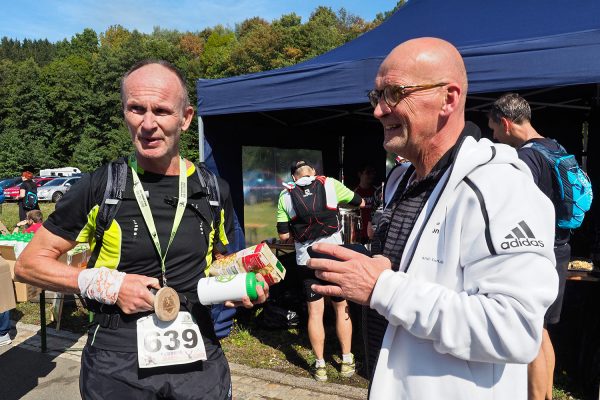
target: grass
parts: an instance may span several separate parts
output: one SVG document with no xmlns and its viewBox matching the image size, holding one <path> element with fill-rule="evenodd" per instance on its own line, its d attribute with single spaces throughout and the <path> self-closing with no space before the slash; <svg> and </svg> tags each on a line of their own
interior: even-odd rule
<svg viewBox="0 0 600 400">
<path fill-rule="evenodd" d="M 19 218 L 18 203 L 14 202 L 5 202 L 2 204 L 0 204 L 0 219 L 8 229 L 11 233 L 15 226 L 20 220 Z M 48 215 L 54 211 L 55 207 L 55 203 L 39 202 L 40 208 L 45 219 Z"/>
<path fill-rule="evenodd" d="M 266 201 L 250 205 L 244 204 L 244 219 L 246 227 L 246 244 L 249 246 L 258 243 L 263 240 L 275 237 L 278 237 L 276 229 L 276 222 L 277 204 L 270 201 Z M 253 226 L 255 228 L 248 229 Z"/>
<path fill-rule="evenodd" d="M 256 310 L 243 310 L 239 313 L 230 336 L 222 340 L 222 345 L 229 361 L 253 367 L 268 369 L 302 377 L 310 377 L 309 368 L 315 361 L 305 327 L 305 323 L 301 323 L 299 327 L 287 329 L 273 330 L 265 329 L 261 321 L 262 309 Z M 368 383 L 363 370 L 361 345 L 362 339 L 355 335 L 352 350 L 356 357 L 357 367 L 357 374 L 350 378 L 341 377 L 339 373 L 341 362 L 341 353 L 335 333 L 333 312 L 329 306 L 325 316 L 326 334 L 325 357 L 329 382 L 366 388 Z"/>
</svg>

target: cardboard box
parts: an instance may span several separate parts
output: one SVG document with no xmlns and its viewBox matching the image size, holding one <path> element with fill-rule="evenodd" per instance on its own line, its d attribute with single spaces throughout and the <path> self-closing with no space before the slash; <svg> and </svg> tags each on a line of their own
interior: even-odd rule
<svg viewBox="0 0 600 400">
<path fill-rule="evenodd" d="M 14 267 L 16 260 L 15 254 L 13 246 L 0 245 L 0 256 L 7 261 L 9 265 L 12 279 L 14 283 L 14 289 L 15 297 L 17 302 L 25 302 L 37 297 L 42 289 L 28 284 L 15 281 Z"/>
<path fill-rule="evenodd" d="M 15 293 L 13 287 L 11 271 L 9 262 L 0 257 L 0 312 L 3 312 L 12 309 L 16 308 L 16 304 Z"/>
<path fill-rule="evenodd" d="M 272 252 L 266 243 L 262 243 L 242 250 L 218 260 L 214 260 L 210 267 L 209 274 L 212 276 L 238 274 L 252 271 L 261 274 L 269 285 L 277 283 L 284 279 L 286 272 L 285 268 Z"/>
<path fill-rule="evenodd" d="M 4 245 L 0 245 L 0 256 L 6 260 L 10 260 L 15 261 L 16 259 L 15 251 L 14 250 L 14 246 Z"/>
<path fill-rule="evenodd" d="M 41 288 L 28 284 L 15 281 L 14 267 L 16 260 L 14 246 L 0 245 L 0 258 L 4 259 L 10 268 L 10 274 L 14 284 L 14 297 L 16 298 L 16 302 L 25 302 L 38 297 L 41 291 Z M 74 254 L 73 250 L 60 256 L 58 260 L 68 265 L 71 265 L 80 268 L 84 268 L 87 264 L 87 251 L 81 251 Z"/>
<path fill-rule="evenodd" d="M 28 284 L 20 282 L 15 281 L 15 276 L 14 272 L 15 260 L 7 260 L 10 266 L 11 276 L 13 280 L 14 285 L 15 297 L 17 302 L 25 302 L 38 297 L 41 292 L 41 288 Z"/>
</svg>

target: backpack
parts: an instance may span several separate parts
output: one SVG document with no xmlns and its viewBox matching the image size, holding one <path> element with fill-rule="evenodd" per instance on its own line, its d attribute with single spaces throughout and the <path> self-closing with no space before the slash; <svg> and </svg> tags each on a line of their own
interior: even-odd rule
<svg viewBox="0 0 600 400">
<path fill-rule="evenodd" d="M 574 155 L 568 154 L 564 148 L 553 139 L 559 148 L 556 152 L 539 143 L 535 142 L 529 143 L 523 147 L 529 147 L 540 153 L 551 168 L 555 188 L 553 202 L 556 212 L 556 226 L 562 229 L 574 229 L 579 227 L 582 223 L 585 213 L 590 209 L 593 196 L 591 183 L 588 176 L 579 166 Z"/>
<path fill-rule="evenodd" d="M 23 199 L 23 209 L 28 210 L 32 210 L 36 208 L 38 204 L 38 197 L 36 193 L 29 191 L 27 191 L 24 198 Z"/>
</svg>

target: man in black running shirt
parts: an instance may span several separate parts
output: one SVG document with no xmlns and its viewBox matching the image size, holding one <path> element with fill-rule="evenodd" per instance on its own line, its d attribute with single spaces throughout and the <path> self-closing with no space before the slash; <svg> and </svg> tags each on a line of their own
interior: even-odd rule
<svg viewBox="0 0 600 400">
<path fill-rule="evenodd" d="M 542 192 L 552 200 L 556 189 L 554 184 L 553 171 L 541 153 L 527 144 L 535 142 L 546 147 L 552 151 L 558 151 L 561 147 L 556 141 L 544 137 L 537 132 L 531 124 L 531 110 L 527 101 L 517 94 L 509 93 L 499 98 L 493 105 L 488 115 L 488 125 L 493 132 L 493 137 L 500 142 L 511 146 L 517 149 L 519 158 L 529 166 L 535 182 Z M 540 351 L 537 357 L 528 365 L 528 388 L 530 400 L 545 399 L 552 399 L 553 376 L 555 361 L 555 354 L 546 326 L 550 324 L 559 323 L 562 306 L 568 265 L 570 260 L 570 247 L 569 243 L 570 233 L 569 229 L 562 229 L 557 226 L 555 230 L 554 250 L 556 259 L 556 266 L 559 278 L 559 290 L 557 298 L 547 311 L 544 320 L 544 327 Z"/>
</svg>

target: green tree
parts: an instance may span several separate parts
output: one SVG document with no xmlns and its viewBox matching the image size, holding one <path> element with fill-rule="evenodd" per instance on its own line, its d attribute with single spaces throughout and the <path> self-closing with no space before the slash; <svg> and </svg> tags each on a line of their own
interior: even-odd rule
<svg viewBox="0 0 600 400">
<path fill-rule="evenodd" d="M 237 42 L 234 32 L 221 26 L 215 28 L 208 38 L 202 55 L 200 59 L 202 66 L 204 78 L 217 78 L 226 76 L 226 72 L 229 66 L 229 61 L 231 52 Z"/>
<path fill-rule="evenodd" d="M 72 53 L 81 56 L 85 56 L 89 57 L 93 54 L 97 52 L 98 46 L 99 41 L 98 36 L 94 30 L 87 28 L 80 34 L 76 34 L 71 40 L 71 49 Z"/>
<path fill-rule="evenodd" d="M 37 168 L 48 163 L 54 156 L 47 150 L 53 138 L 53 130 L 50 123 L 52 115 L 47 108 L 47 102 L 41 88 L 40 69 L 32 58 L 30 59 L 16 64 L 5 103 L 6 111 L 3 127 L 5 131 L 2 134 L 3 143 L 8 149 L 3 155 L 7 160 L 8 165 L 21 165 L 25 161 Z M 8 167 L 11 169 L 5 172 L 17 173 L 20 168 Z M 16 146 L 15 140 L 20 141 L 20 146 Z"/>
<path fill-rule="evenodd" d="M 278 58 L 276 55 L 282 53 L 281 41 L 278 30 L 274 29 L 270 24 L 263 20 L 255 18 L 251 20 L 246 20 L 241 26 L 238 45 L 232 50 L 230 57 L 230 67 L 228 70 L 228 75 L 237 75 L 247 73 L 258 72 L 275 68 L 279 66 L 274 63 Z"/>
<path fill-rule="evenodd" d="M 392 15 L 399 9 L 406 4 L 406 0 L 399 0 L 396 5 L 392 10 L 385 12 L 376 14 L 376 16 L 371 25 L 371 29 L 379 24 L 388 18 Z"/>
<path fill-rule="evenodd" d="M 302 37 L 301 47 L 305 58 L 311 58 L 324 53 L 344 43 L 344 37 L 339 29 L 340 23 L 336 15 L 330 7 L 320 6 L 312 13 L 308 22 L 301 27 Z"/>
<path fill-rule="evenodd" d="M 129 31 L 120 25 L 113 25 L 108 28 L 105 32 L 100 34 L 100 46 L 103 48 L 110 47 L 108 48 L 118 49 L 122 47 L 124 43 L 128 41 L 131 35 Z"/>
<path fill-rule="evenodd" d="M 293 65 L 306 58 L 303 49 L 303 45 L 301 17 L 294 13 L 282 15 L 280 19 L 273 21 L 272 27 L 276 31 L 279 38 L 281 51 L 274 55 L 274 59 L 272 63 L 275 68 Z"/>
<path fill-rule="evenodd" d="M 43 88 L 48 105 L 48 109 L 51 114 L 54 136 L 49 148 L 50 152 L 55 155 L 54 162 L 46 167 L 58 167 L 71 164 L 71 157 L 75 147 L 86 127 L 94 123 L 93 115 L 89 111 L 94 108 L 95 97 L 91 87 L 91 63 L 88 58 L 80 55 L 73 55 L 66 58 L 53 61 L 43 69 Z"/>
</svg>

